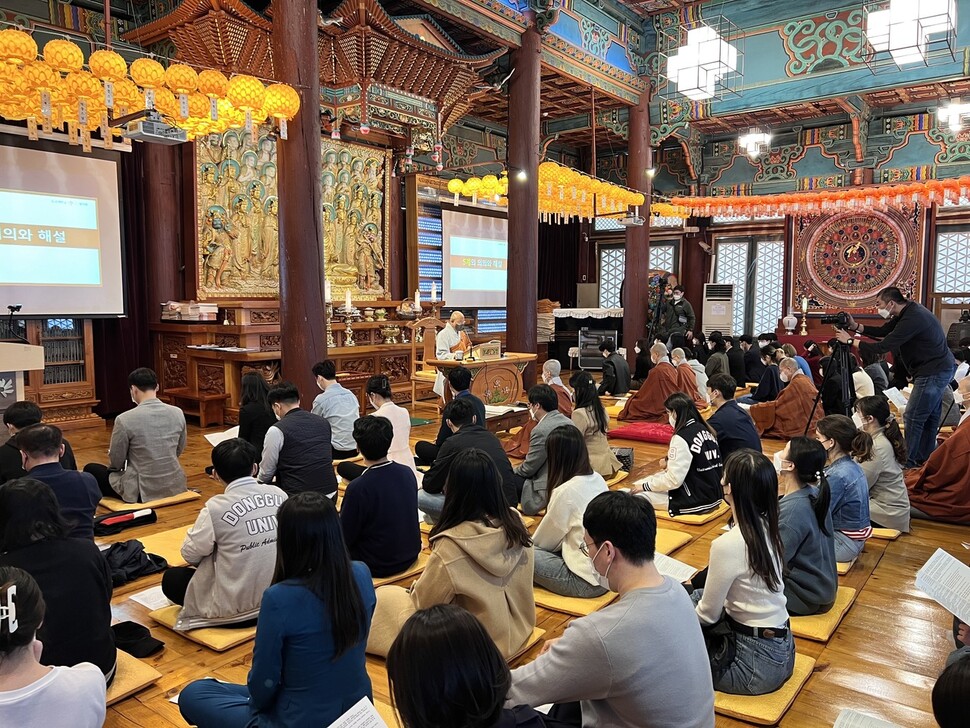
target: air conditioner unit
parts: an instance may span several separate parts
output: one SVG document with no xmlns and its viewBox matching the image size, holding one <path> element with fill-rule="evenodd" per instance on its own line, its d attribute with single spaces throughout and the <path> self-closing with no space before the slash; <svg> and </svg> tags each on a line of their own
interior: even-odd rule
<svg viewBox="0 0 970 728">
<path fill-rule="evenodd" d="M 734 335 L 733 328 L 734 284 L 728 284 L 705 284 L 704 289 L 703 312 L 703 323 L 702 330 L 706 335 L 716 330 L 726 335 Z"/>
</svg>

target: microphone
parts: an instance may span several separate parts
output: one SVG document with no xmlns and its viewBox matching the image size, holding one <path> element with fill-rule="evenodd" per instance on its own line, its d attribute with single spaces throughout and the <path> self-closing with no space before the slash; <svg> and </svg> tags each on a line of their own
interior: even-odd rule
<svg viewBox="0 0 970 728">
<path fill-rule="evenodd" d="M 27 344 L 31 343 L 25 337 L 16 332 L 13 325 L 13 318 L 15 313 L 19 313 L 22 309 L 22 304 L 13 304 L 7 306 L 8 314 L 8 323 L 7 321 L 8 336 L 14 339 Z"/>
</svg>

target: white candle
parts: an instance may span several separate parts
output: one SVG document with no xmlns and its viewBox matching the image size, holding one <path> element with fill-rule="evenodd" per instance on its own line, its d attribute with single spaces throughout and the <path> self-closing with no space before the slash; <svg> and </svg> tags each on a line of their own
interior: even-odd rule
<svg viewBox="0 0 970 728">
<path fill-rule="evenodd" d="M 332 302 L 332 293 L 331 284 L 329 280 L 325 280 L 325 298 L 326 302 Z"/>
<path fill-rule="evenodd" d="M 431 290 L 430 301 L 433 303 L 437 301 L 437 288 L 436 283 L 433 280 Z"/>
<path fill-rule="evenodd" d="M 350 311 L 352 308 L 351 294 L 348 288 L 345 292 L 345 310 Z"/>
<path fill-rule="evenodd" d="M 809 303 L 809 299 L 807 297 L 803 297 L 802 300 L 802 310 L 803 314 L 806 314 L 808 310 Z"/>
<path fill-rule="evenodd" d="M 421 304 L 420 289 L 416 289 L 414 294 L 415 306 L 419 312 L 421 308 Z"/>
</svg>

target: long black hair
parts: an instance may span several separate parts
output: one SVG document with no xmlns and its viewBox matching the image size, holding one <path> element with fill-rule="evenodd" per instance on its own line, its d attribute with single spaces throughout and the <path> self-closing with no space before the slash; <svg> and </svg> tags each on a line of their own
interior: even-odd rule
<svg viewBox="0 0 970 728">
<path fill-rule="evenodd" d="M 701 426 L 706 429 L 712 434 L 715 434 L 713 430 L 700 415 L 691 397 L 684 393 L 680 392 L 675 392 L 667 397 L 663 405 L 667 411 L 674 413 L 675 419 L 674 430 L 675 434 L 687 424 L 692 419 Z"/>
<path fill-rule="evenodd" d="M 329 498 L 315 491 L 305 491 L 290 497 L 278 509 L 278 525 L 277 559 L 273 584 L 292 579 L 299 580 L 320 600 L 329 612 L 330 626 L 334 642 L 334 660 L 367 637 L 367 620 L 361 592 L 353 575 L 351 563 L 335 506 Z"/>
<path fill-rule="evenodd" d="M 865 462 L 872 459 L 872 439 L 869 434 L 857 429 L 856 425 L 850 418 L 843 415 L 834 414 L 823 417 L 818 423 L 816 429 L 825 437 L 831 439 L 837 444 L 841 451 L 855 459 L 859 463 Z"/>
<path fill-rule="evenodd" d="M 748 565 L 752 572 L 761 578 L 771 591 L 779 592 L 783 585 L 778 566 L 785 563 L 783 546 L 778 525 L 778 489 L 777 474 L 771 461 L 762 454 L 748 448 L 744 448 L 731 453 L 724 466 L 723 476 L 724 484 L 730 486 L 734 515 L 747 549 Z"/>
<path fill-rule="evenodd" d="M 795 467 L 794 471 L 800 483 L 809 486 L 816 486 L 817 494 L 811 497 L 813 509 L 820 529 L 825 535 L 832 535 L 827 526 L 831 496 L 829 485 L 824 473 L 826 462 L 826 453 L 824 447 L 817 440 L 808 437 L 798 436 L 789 441 L 788 445 L 789 455 L 788 459 Z"/>
<path fill-rule="evenodd" d="M 577 371 L 571 378 L 569 382 L 574 391 L 575 409 L 585 408 L 590 412 L 598 430 L 605 434 L 609 428 L 609 418 L 601 401 L 598 396 L 596 384 L 589 373 L 585 371 Z"/>
<path fill-rule="evenodd" d="M 0 552 L 10 551 L 41 540 L 65 538 L 70 533 L 71 525 L 61 514 L 59 504 L 51 488 L 45 483 L 29 477 L 24 477 L 11 480 L 0 486 Z"/>
<path fill-rule="evenodd" d="M 241 382 L 241 391 L 240 404 L 245 405 L 254 402 L 259 403 L 266 412 L 272 414 L 272 409 L 268 400 L 268 396 L 269 388 L 262 376 L 256 372 L 249 372 L 243 375 Z"/>
<path fill-rule="evenodd" d="M 497 724 L 511 683 L 509 667 L 491 638 L 480 622 L 466 610 L 456 605 L 440 604 L 418 611 L 407 620 L 389 650 L 386 665 L 392 700 L 405 728 L 486 728 Z"/>
<path fill-rule="evenodd" d="M 593 471 L 589 458 L 588 451 L 584 437 L 577 427 L 567 423 L 554 429 L 548 435 L 545 443 L 548 467 L 547 476 L 547 503 L 551 499 L 553 491 L 558 487 L 575 476 L 580 475 L 592 475 Z"/>
<path fill-rule="evenodd" d="M 864 417 L 872 416 L 884 431 L 883 433 L 893 447 L 894 456 L 898 463 L 903 464 L 907 461 L 907 445 L 895 417 L 891 413 L 888 401 L 884 396 L 867 396 L 858 399 L 855 404 L 855 409 Z"/>
<path fill-rule="evenodd" d="M 502 479 L 494 462 L 488 454 L 476 448 L 469 448 L 460 452 L 453 458 L 445 486 L 445 499 L 440 519 L 431 530 L 430 537 L 434 537 L 465 522 L 476 521 L 491 526 L 497 521 L 505 534 L 508 549 L 531 546 L 531 538 L 521 519 L 506 501 L 502 488 Z"/>
</svg>

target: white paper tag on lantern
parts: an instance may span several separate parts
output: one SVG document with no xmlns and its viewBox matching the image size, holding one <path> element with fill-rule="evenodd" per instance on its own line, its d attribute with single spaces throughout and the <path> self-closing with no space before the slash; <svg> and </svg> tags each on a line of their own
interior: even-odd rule
<svg viewBox="0 0 970 728">
<path fill-rule="evenodd" d="M 41 112 L 46 121 L 45 126 L 49 125 L 49 121 L 52 113 L 51 100 L 51 96 L 49 91 L 45 90 L 41 92 Z"/>
<path fill-rule="evenodd" d="M 105 98 L 105 105 L 110 109 L 114 109 L 114 86 L 112 81 L 107 80 L 104 82 Z"/>
<path fill-rule="evenodd" d="M 32 116 L 27 119 L 28 125 L 28 133 L 29 139 L 33 141 L 37 141 L 39 137 L 37 127 L 37 121 L 35 117 Z"/>
<path fill-rule="evenodd" d="M 82 126 L 86 126 L 88 123 L 88 113 L 87 100 L 82 98 L 83 99 L 79 99 L 79 104 L 78 108 L 79 112 L 78 117 L 79 124 Z"/>
<path fill-rule="evenodd" d="M 218 120 L 218 100 L 214 97 L 210 97 L 210 118 L 213 122 Z"/>
<path fill-rule="evenodd" d="M 113 137 L 111 127 L 110 127 L 107 113 L 103 113 L 101 123 L 101 134 L 105 149 L 113 149 Z"/>
<path fill-rule="evenodd" d="M 68 122 L 68 140 L 70 145 L 75 146 L 78 144 L 77 138 L 77 128 L 73 122 Z"/>
<path fill-rule="evenodd" d="M 189 102 L 187 94 L 179 94 L 179 110 L 181 119 L 186 119 L 189 114 Z"/>
<path fill-rule="evenodd" d="M 247 133 L 252 134 L 253 132 L 253 123 L 252 114 L 250 110 L 245 111 L 245 129 Z"/>
<path fill-rule="evenodd" d="M 144 94 L 145 104 L 145 108 L 149 110 L 154 109 L 155 98 L 155 94 L 153 89 L 146 89 Z"/>
<path fill-rule="evenodd" d="M 288 138 L 287 129 L 287 121 L 285 118 L 281 118 L 279 123 L 280 133 L 281 139 L 285 140 Z"/>
</svg>

